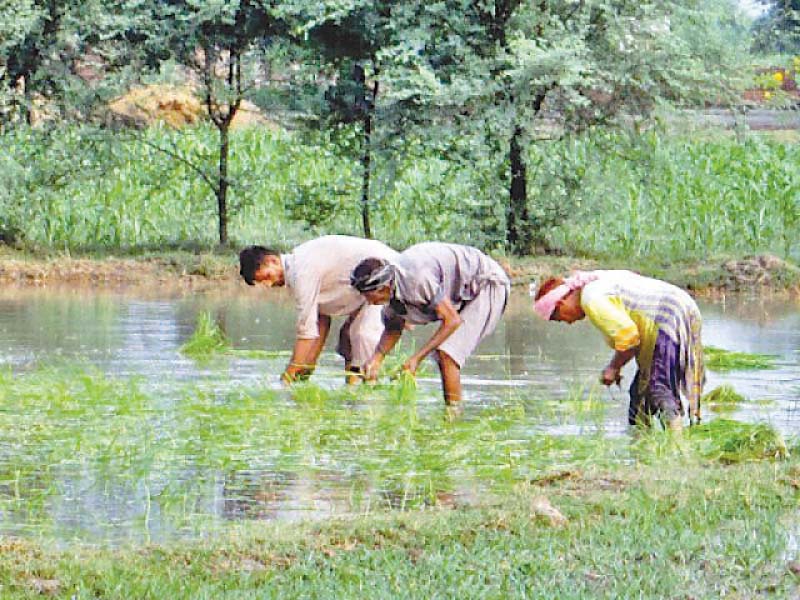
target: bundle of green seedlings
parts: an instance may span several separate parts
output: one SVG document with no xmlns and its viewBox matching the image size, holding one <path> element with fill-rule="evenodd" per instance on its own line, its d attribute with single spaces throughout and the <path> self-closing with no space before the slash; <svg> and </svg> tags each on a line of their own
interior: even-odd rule
<svg viewBox="0 0 800 600">
<path fill-rule="evenodd" d="M 740 404 L 746 401 L 745 397 L 737 392 L 730 384 L 724 384 L 715 388 L 702 396 L 701 402 L 701 406 L 708 407 L 713 411 L 717 413 L 732 412 L 738 408 Z"/>
<path fill-rule="evenodd" d="M 290 351 L 271 351 L 234 348 L 227 336 L 209 312 L 202 312 L 198 315 L 196 327 L 190 339 L 181 346 L 179 350 L 184 355 L 199 361 L 208 360 L 215 356 L 224 355 L 246 358 L 272 358 L 291 355 Z"/>
<path fill-rule="evenodd" d="M 716 347 L 710 346 L 705 346 L 704 350 L 705 364 L 707 368 L 717 371 L 757 369 L 773 369 L 776 357 L 777 356 L 765 354 L 738 352 L 740 351 L 731 351 Z"/>
</svg>

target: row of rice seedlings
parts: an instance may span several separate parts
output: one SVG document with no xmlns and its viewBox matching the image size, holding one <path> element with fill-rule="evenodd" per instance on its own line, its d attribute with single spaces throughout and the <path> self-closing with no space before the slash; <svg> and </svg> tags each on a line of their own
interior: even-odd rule
<svg viewBox="0 0 800 600">
<path fill-rule="evenodd" d="M 83 503 L 96 502 L 110 512 L 132 505 L 181 527 L 209 512 L 209 498 L 219 493 L 219 481 L 225 482 L 226 496 L 243 506 L 249 503 L 267 508 L 283 501 L 288 487 L 299 486 L 322 493 L 353 493 L 354 510 L 377 506 L 410 507 L 442 502 L 449 495 L 482 488 L 500 494 L 512 493 L 516 485 L 552 471 L 614 464 L 632 457 L 625 438 L 609 439 L 602 434 L 557 436 L 538 433 L 531 426 L 531 415 L 523 403 L 472 409 L 453 420 L 439 405 L 398 402 L 386 389 L 367 387 L 327 390 L 311 384 L 298 385 L 285 392 L 239 389 L 223 395 L 177 384 L 169 402 L 142 392 L 135 381 L 116 381 L 91 372 L 63 370 L 0 376 L 0 395 L 4 407 L 0 419 L 0 495 L 0 506 L 15 511 L 19 519 L 34 519 L 44 527 L 50 518 L 47 508 L 65 502 L 67 493 L 77 494 L 71 505 L 78 511 Z M 784 455 L 780 442 L 767 426 L 714 422 L 687 436 L 687 453 L 727 462 Z M 67 490 L 72 477 L 81 477 L 81 490 Z M 261 489 L 274 490 L 259 500 Z M 240 479 L 246 475 L 249 483 L 244 490 Z"/>
<path fill-rule="evenodd" d="M 180 347 L 179 351 L 184 355 L 198 359 L 207 358 L 215 354 L 224 353 L 228 352 L 231 348 L 229 340 L 210 313 L 206 312 L 202 312 L 198 316 L 195 329 L 191 337 Z"/>
<path fill-rule="evenodd" d="M 234 348 L 227 336 L 210 312 L 205 311 L 198 314 L 196 321 L 196 325 L 191 337 L 179 348 L 179 352 L 198 361 L 206 361 L 216 356 L 227 356 L 251 359 L 270 359 L 291 356 L 291 350 L 265 350 Z"/>
</svg>

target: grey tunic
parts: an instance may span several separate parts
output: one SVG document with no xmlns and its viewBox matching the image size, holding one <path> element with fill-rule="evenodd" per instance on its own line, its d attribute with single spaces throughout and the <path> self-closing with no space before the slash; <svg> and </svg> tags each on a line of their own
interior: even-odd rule
<svg viewBox="0 0 800 600">
<path fill-rule="evenodd" d="M 461 366 L 483 338 L 494 330 L 504 311 L 510 288 L 509 278 L 497 262 L 478 250 L 468 246 L 435 242 L 428 242 L 415 245 L 402 252 L 395 262 L 396 276 L 389 304 L 384 308 L 384 322 L 400 320 L 415 324 L 424 324 L 439 320 L 435 309 L 445 298 L 449 299 L 461 316 L 462 324 L 439 348 Z"/>
<path fill-rule="evenodd" d="M 365 258 L 376 257 L 392 260 L 399 256 L 397 252 L 379 241 L 340 235 L 328 235 L 300 244 L 289 254 L 281 255 L 286 283 L 294 298 L 297 312 L 296 336 L 301 339 L 313 339 L 319 337 L 318 324 L 319 315 L 334 316 L 349 315 L 342 327 L 337 350 L 347 361 L 361 367 L 371 356 L 383 330 L 381 318 L 381 307 L 370 306 L 365 300 L 350 284 L 350 274 L 357 264 Z"/>
</svg>

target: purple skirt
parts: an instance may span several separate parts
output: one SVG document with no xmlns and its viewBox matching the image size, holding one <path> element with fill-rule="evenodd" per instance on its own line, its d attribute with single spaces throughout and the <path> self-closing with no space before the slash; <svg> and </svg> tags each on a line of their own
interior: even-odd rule
<svg viewBox="0 0 800 600">
<path fill-rule="evenodd" d="M 679 360 L 680 346 L 660 330 L 657 336 L 653 354 L 650 376 L 647 388 L 642 392 L 638 391 L 641 374 L 638 370 L 630 387 L 629 425 L 636 424 L 640 416 L 647 416 L 660 414 L 668 420 L 678 416 L 684 416 L 684 411 L 680 397 L 679 386 L 682 376 Z"/>
</svg>

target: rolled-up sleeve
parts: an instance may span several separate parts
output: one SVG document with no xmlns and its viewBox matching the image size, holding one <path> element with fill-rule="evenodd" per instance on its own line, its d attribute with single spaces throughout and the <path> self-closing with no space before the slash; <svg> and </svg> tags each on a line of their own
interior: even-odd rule
<svg viewBox="0 0 800 600">
<path fill-rule="evenodd" d="M 420 273 L 410 276 L 408 276 L 402 281 L 397 284 L 401 287 L 401 294 L 403 302 L 420 308 L 424 312 L 433 315 L 437 306 L 441 303 L 445 296 L 445 289 L 441 282 L 432 273 Z"/>
<path fill-rule="evenodd" d="M 606 296 L 601 296 L 583 304 L 584 311 L 592 322 L 605 336 L 617 351 L 625 351 L 640 345 L 641 339 L 637 326 L 622 306 L 618 305 Z"/>
<path fill-rule="evenodd" d="M 293 290 L 295 298 L 297 315 L 296 328 L 296 337 L 300 339 L 314 339 L 319 337 L 318 321 L 319 317 L 319 307 L 320 279 L 316 277 L 309 277 L 301 282 L 297 282 Z"/>
</svg>

